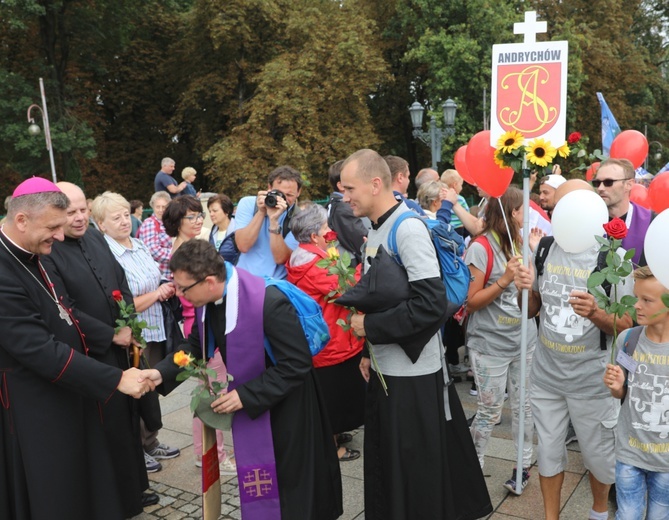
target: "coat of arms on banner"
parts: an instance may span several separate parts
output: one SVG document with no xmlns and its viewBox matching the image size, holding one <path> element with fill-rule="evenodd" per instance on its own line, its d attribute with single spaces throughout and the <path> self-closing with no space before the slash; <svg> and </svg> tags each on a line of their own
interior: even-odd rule
<svg viewBox="0 0 669 520">
<path fill-rule="evenodd" d="M 526 139 L 542 137 L 556 143 L 562 143 L 566 130 L 566 102 L 568 46 L 566 41 L 525 44 L 502 44 L 493 46 L 493 58 L 491 139 L 496 139 L 505 132 L 512 130 L 520 131 Z"/>
</svg>

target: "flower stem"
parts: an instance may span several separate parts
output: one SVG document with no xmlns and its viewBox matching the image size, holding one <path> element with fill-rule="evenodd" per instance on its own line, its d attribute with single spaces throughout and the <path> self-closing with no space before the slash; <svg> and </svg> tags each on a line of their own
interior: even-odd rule
<svg viewBox="0 0 669 520">
<path fill-rule="evenodd" d="M 616 355 L 617 335 L 617 313 L 614 313 L 613 320 L 613 338 L 611 350 L 611 359 L 610 361 L 612 365 L 615 364 Z M 617 292 L 617 283 L 614 287 L 614 298 L 616 302 L 618 301 Z"/>
<path fill-rule="evenodd" d="M 387 385 L 385 381 L 384 377 L 378 366 L 371 343 L 367 339 L 366 341 L 367 347 L 369 352 L 372 365 L 381 383 L 383 389 L 386 396 L 388 396 L 388 392 Z"/>
</svg>

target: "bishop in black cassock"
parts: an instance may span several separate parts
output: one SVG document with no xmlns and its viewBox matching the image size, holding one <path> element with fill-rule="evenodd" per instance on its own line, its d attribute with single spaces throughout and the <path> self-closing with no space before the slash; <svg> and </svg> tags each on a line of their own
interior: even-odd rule
<svg viewBox="0 0 669 520">
<path fill-rule="evenodd" d="M 49 254 L 53 240 L 62 240 L 68 200 L 55 185 L 43 179 L 34 178 L 24 182 L 15 191 L 9 207 L 8 218 L 0 235 L 0 518 L 16 520 L 118 520 L 123 518 L 120 498 L 116 489 L 112 463 L 102 425 L 101 409 L 118 389 L 137 398 L 150 388 L 138 382 L 138 371 L 126 371 L 98 362 L 89 356 L 89 347 L 71 314 L 63 306 L 39 260 L 38 254 Z"/>
</svg>

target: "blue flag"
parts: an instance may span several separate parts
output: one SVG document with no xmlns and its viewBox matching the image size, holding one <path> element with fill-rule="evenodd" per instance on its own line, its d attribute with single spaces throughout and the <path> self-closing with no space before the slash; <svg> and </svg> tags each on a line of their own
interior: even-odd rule
<svg viewBox="0 0 669 520">
<path fill-rule="evenodd" d="M 614 116 L 608 106 L 603 96 L 600 92 L 597 92 L 597 97 L 600 103 L 601 109 L 602 131 L 602 151 L 605 156 L 609 156 L 611 144 L 616 136 L 621 132 L 621 130 Z"/>
<path fill-rule="evenodd" d="M 669 171 L 669 162 L 663 166 L 659 171 L 658 174 L 661 173 L 666 172 L 664 171 Z"/>
</svg>

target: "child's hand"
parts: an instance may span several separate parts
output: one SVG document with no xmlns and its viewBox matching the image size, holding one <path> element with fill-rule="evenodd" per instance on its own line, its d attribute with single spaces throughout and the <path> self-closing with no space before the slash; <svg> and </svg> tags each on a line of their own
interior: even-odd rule
<svg viewBox="0 0 669 520">
<path fill-rule="evenodd" d="M 622 390 L 625 380 L 625 375 L 621 367 L 616 365 L 607 364 L 605 373 L 603 378 L 605 385 L 609 388 L 612 393 L 618 393 Z"/>
</svg>

